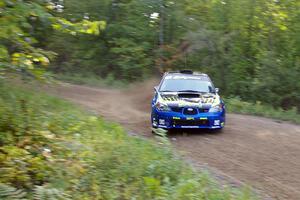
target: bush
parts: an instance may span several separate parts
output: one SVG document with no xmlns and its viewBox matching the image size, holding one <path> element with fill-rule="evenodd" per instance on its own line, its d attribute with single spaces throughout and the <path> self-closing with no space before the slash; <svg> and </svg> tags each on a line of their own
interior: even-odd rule
<svg viewBox="0 0 300 200">
<path fill-rule="evenodd" d="M 269 105 L 262 104 L 262 103 L 258 101 L 254 103 L 246 102 L 237 97 L 232 97 L 230 98 L 226 98 L 225 101 L 227 109 L 229 112 L 245 114 L 248 114 L 260 116 L 276 119 L 294 122 L 295 123 L 300 124 L 300 115 L 297 111 L 297 108 L 295 107 L 292 109 L 288 110 L 284 110 L 280 108 L 276 109 L 273 107 Z"/>
<path fill-rule="evenodd" d="M 129 199 L 179 199 L 233 200 L 238 199 L 255 199 L 251 195 L 247 196 L 245 192 L 236 191 L 220 187 L 205 174 L 196 172 L 173 155 L 168 145 L 159 145 L 144 139 L 128 136 L 119 125 L 103 121 L 101 118 L 79 110 L 70 104 L 56 98 L 41 94 L 20 89 L 1 83 L 0 88 L 0 195 L 2 199 L 76 199 L 80 200 L 91 199 Z"/>
<path fill-rule="evenodd" d="M 85 85 L 97 87 L 103 87 L 103 86 L 107 87 L 122 88 L 126 87 L 129 83 L 124 80 L 117 80 L 112 76 L 114 75 L 110 74 L 104 79 L 94 74 L 86 74 L 80 73 L 82 74 L 76 73 L 71 74 L 69 73 L 61 73 L 59 74 L 55 74 L 55 78 L 61 81 L 67 82 L 75 84 Z"/>
</svg>

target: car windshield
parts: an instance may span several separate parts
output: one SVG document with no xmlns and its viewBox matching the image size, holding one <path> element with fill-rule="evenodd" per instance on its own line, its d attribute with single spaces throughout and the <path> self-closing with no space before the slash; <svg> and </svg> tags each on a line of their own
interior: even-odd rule
<svg viewBox="0 0 300 200">
<path fill-rule="evenodd" d="M 214 91 L 214 87 L 212 83 L 207 78 L 205 79 L 193 79 L 186 78 L 182 79 L 178 78 L 177 79 L 171 78 L 165 78 L 160 88 L 160 91 L 163 92 L 181 92 L 179 91 L 186 92 L 194 92 L 209 93 L 213 93 Z"/>
</svg>

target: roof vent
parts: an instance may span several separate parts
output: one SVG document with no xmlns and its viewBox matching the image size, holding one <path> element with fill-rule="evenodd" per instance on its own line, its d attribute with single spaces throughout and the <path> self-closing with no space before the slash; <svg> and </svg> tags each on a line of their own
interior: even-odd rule
<svg viewBox="0 0 300 200">
<path fill-rule="evenodd" d="M 180 70 L 180 73 L 185 74 L 193 74 L 193 71 L 191 70 Z"/>
</svg>

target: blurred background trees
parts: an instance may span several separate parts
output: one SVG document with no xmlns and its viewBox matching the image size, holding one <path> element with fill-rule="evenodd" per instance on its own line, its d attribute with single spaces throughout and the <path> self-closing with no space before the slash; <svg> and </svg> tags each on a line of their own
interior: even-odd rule
<svg viewBox="0 0 300 200">
<path fill-rule="evenodd" d="M 100 78 L 128 82 L 139 81 L 164 71 L 187 68 L 209 73 L 216 85 L 222 89 L 222 94 L 229 96 L 237 96 L 245 100 L 254 102 L 258 101 L 287 109 L 296 106 L 300 110 L 300 12 L 300 2 L 296 0 L 216 0 L 212 1 L 202 0 L 184 0 L 180 1 L 160 0 L 94 0 L 78 1 L 74 0 L 56 1 L 7 1 L 1 0 L 1 24 L 1 69 L 14 63 L 24 58 L 23 51 L 28 52 L 31 61 L 22 62 L 22 68 L 34 69 L 38 72 L 39 67 L 32 67 L 31 63 L 38 62 L 39 66 L 46 65 L 49 59 L 53 61 L 50 65 L 50 70 L 56 73 L 80 74 L 86 76 L 94 75 Z M 93 34 L 84 34 L 78 30 L 71 30 L 78 25 L 82 25 L 83 21 L 99 23 L 88 26 L 93 30 L 85 31 Z M 102 34 L 97 34 L 96 29 L 100 29 Z"/>
<path fill-rule="evenodd" d="M 298 122 L 299 118 L 294 108 L 284 113 L 282 109 L 274 110 L 271 106 L 287 109 L 297 107 L 300 111 L 300 0 L 182 0 L 178 1 L 160 0 L 0 0 L 0 199 L 156 199 L 186 199 L 190 197 L 210 199 L 253 199 L 247 195 L 231 195 L 230 190 L 220 190 L 205 176 L 199 176 L 175 157 L 168 148 L 160 148 L 144 140 L 127 136 L 121 127 L 105 122 L 96 116 L 84 113 L 73 106 L 55 98 L 29 91 L 28 86 L 23 89 L 20 83 L 15 85 L 8 81 L 10 75 L 20 74 L 41 79 L 45 77 L 46 72 L 51 72 L 56 76 L 67 74 L 74 76 L 83 76 L 109 80 L 108 83 L 123 82 L 134 82 L 155 76 L 165 71 L 187 68 L 208 73 L 227 98 L 228 111 L 255 114 Z M 252 101 L 252 104 L 241 100 Z"/>
<path fill-rule="evenodd" d="M 52 31 L 59 31 L 64 33 L 73 35 L 80 34 L 84 34 L 99 35 L 101 30 L 105 27 L 105 22 L 101 21 L 94 21 L 92 22 L 83 18 L 75 22 L 69 21 L 57 15 L 63 11 L 64 8 L 62 0 L 54 1 L 30 0 L 26 1 L 18 0 L 0 0 L 0 25 L 1 29 L 0 36 L 0 75 L 4 75 L 8 73 L 20 73 L 36 77 L 37 78 L 43 78 L 45 67 L 49 65 L 50 61 L 54 59 L 57 54 L 53 51 L 44 50 L 48 43 L 47 39 L 51 34 Z"/>
</svg>

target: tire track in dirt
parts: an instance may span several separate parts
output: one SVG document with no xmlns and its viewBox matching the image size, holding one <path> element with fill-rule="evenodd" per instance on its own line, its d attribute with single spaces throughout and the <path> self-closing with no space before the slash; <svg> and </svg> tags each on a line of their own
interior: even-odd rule
<svg viewBox="0 0 300 200">
<path fill-rule="evenodd" d="M 224 131 L 220 133 L 202 130 L 170 133 L 173 143 L 177 150 L 181 153 L 188 159 L 199 165 L 207 165 L 225 174 L 250 185 L 266 193 L 274 199 L 283 200 L 300 200 L 300 126 L 287 123 L 279 123 L 273 120 L 260 117 L 232 114 L 227 114 L 227 126 Z M 82 106 L 89 110 L 97 113 L 105 118 L 119 123 L 129 130 L 147 137 L 152 137 L 150 126 L 150 103 L 153 92 L 153 86 L 158 82 L 153 80 L 133 86 L 125 90 L 115 90 L 66 84 L 48 88 L 48 91 Z"/>
</svg>

